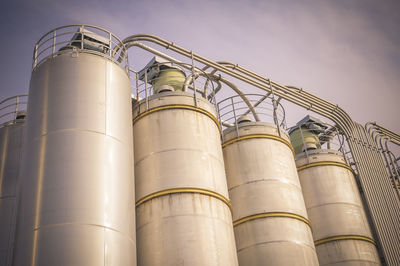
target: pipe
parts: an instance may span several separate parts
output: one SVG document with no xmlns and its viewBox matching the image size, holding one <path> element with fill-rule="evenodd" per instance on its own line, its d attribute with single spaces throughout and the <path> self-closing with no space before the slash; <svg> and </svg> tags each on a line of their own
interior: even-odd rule
<svg viewBox="0 0 400 266">
<path fill-rule="evenodd" d="M 137 41 L 149 41 L 181 54 L 189 58 L 193 55 L 193 59 L 203 64 L 208 65 L 224 73 L 243 81 L 248 83 L 263 90 L 270 91 L 270 88 L 252 80 L 243 75 L 230 70 L 226 67 L 193 53 L 193 54 L 189 51 L 172 43 L 155 36 L 143 34 L 138 35 L 134 35 L 127 38 L 123 41 L 126 45 L 127 49 L 134 45 L 136 46 L 140 46 Z M 316 102 L 314 106 L 310 103 L 307 102 L 307 99 L 301 98 L 296 95 L 289 89 L 276 83 L 271 82 L 272 86 L 276 87 L 279 90 L 275 92 L 276 95 L 301 106 L 309 109 L 326 116 L 330 117 L 330 113 L 334 113 L 336 109 L 337 111 L 342 109 L 328 102 L 321 99 L 319 99 L 323 101 L 323 104 Z M 332 108 L 328 112 L 324 111 L 328 105 Z M 335 122 L 340 125 L 343 124 L 341 121 Z"/>
<path fill-rule="evenodd" d="M 211 73 L 206 73 L 207 76 L 210 76 L 219 81 L 220 81 L 228 86 L 239 95 L 249 108 L 251 111 L 256 121 L 260 121 L 259 117 L 252 104 L 238 87 L 228 80 L 224 78 L 220 75 L 214 75 L 216 74 L 211 75 Z M 190 83 L 193 78 L 193 74 L 190 74 L 186 79 L 184 85 L 184 91 L 188 90 L 187 89 L 188 84 Z M 202 74 L 196 73 L 200 75 Z"/>
<path fill-rule="evenodd" d="M 380 145 L 380 150 L 381 154 L 385 161 L 387 169 L 394 186 L 397 195 L 400 201 L 400 192 L 397 183 L 399 183 L 400 185 L 400 180 L 397 163 L 392 157 L 388 146 L 388 142 L 391 142 L 397 145 L 398 140 L 400 140 L 400 135 L 397 134 L 381 126 L 376 124 L 376 122 L 367 122 L 364 127 L 367 131 L 372 137 L 376 143 Z M 382 142 L 383 139 L 385 142 L 385 148 Z M 397 182 L 396 181 L 397 178 Z"/>
<path fill-rule="evenodd" d="M 345 116 L 343 117 L 348 119 L 347 120 L 351 121 L 350 117 L 342 109 L 337 106 L 314 95 L 306 92 L 299 88 L 292 86 L 287 86 L 285 87 L 274 82 L 270 81 L 270 79 L 267 79 L 251 71 L 241 67 L 239 65 L 228 62 L 218 62 L 223 65 L 231 68 L 240 72 L 241 73 L 248 75 L 254 78 L 267 84 L 271 83 L 271 85 L 278 89 L 280 89 L 286 92 L 287 93 L 293 92 L 294 91 L 289 89 L 295 89 L 298 93 L 303 93 L 310 102 L 311 106 L 313 104 L 319 105 L 322 103 L 324 106 L 321 107 L 328 107 L 333 108 L 332 114 L 335 110 L 341 111 L 340 112 Z M 335 122 L 336 122 L 335 119 L 330 118 Z M 351 123 L 348 124 L 351 125 Z M 320 107 L 322 106 L 317 106 Z"/>
</svg>

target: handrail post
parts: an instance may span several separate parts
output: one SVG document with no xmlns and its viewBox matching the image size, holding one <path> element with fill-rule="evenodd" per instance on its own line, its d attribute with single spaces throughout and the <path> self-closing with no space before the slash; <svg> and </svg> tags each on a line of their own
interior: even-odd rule
<svg viewBox="0 0 400 266">
<path fill-rule="evenodd" d="M 19 96 L 16 97 L 16 102 L 14 116 L 14 123 L 16 121 L 17 117 L 18 108 L 19 100 Z"/>
<path fill-rule="evenodd" d="M 109 33 L 109 55 L 111 59 L 112 57 L 112 35 L 110 31 Z"/>
<path fill-rule="evenodd" d="M 196 93 L 195 78 L 195 71 L 194 62 L 193 51 L 191 51 L 192 69 L 191 67 L 192 75 L 192 81 L 194 97 L 194 101 L 196 108 L 197 106 L 197 97 Z"/>
<path fill-rule="evenodd" d="M 81 35 L 81 50 L 85 49 L 84 48 L 84 26 L 82 25 L 80 29 Z"/>
<path fill-rule="evenodd" d="M 234 103 L 233 97 L 231 97 L 231 102 L 233 110 L 234 117 L 235 121 L 235 125 L 236 129 L 237 137 L 239 137 L 239 132 L 237 120 L 235 108 Z"/>
<path fill-rule="evenodd" d="M 35 46 L 34 51 L 34 62 L 33 67 L 34 69 L 37 65 L 38 48 L 38 42 Z"/>
<path fill-rule="evenodd" d="M 54 57 L 55 53 L 56 38 L 56 30 L 54 30 L 53 35 L 52 51 L 52 57 Z"/>
<path fill-rule="evenodd" d="M 216 103 L 216 108 L 217 114 L 219 121 L 221 129 L 221 143 L 224 143 L 224 139 L 223 130 L 222 126 L 223 128 L 222 120 L 219 108 L 219 104 Z"/>
<path fill-rule="evenodd" d="M 148 93 L 147 89 L 148 91 L 147 84 L 147 69 L 145 69 L 145 91 L 146 111 L 147 111 L 149 107 L 148 98 Z"/>
<path fill-rule="evenodd" d="M 135 72 L 136 78 L 136 100 L 139 100 L 139 81 L 138 81 L 139 79 L 138 72 Z"/>
</svg>

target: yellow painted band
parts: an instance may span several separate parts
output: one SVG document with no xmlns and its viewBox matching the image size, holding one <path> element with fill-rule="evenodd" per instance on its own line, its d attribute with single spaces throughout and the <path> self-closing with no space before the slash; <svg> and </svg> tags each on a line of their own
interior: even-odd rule
<svg viewBox="0 0 400 266">
<path fill-rule="evenodd" d="M 240 219 L 233 222 L 233 226 L 236 226 L 246 222 L 249 221 L 262 218 L 278 217 L 291 218 L 299 220 L 305 223 L 311 228 L 312 228 L 310 221 L 306 218 L 302 216 L 296 214 L 283 212 L 269 212 L 267 213 L 262 213 L 248 216 Z"/>
<path fill-rule="evenodd" d="M 144 197 L 136 202 L 136 207 L 137 207 L 146 202 L 152 199 L 163 196 L 172 194 L 183 193 L 194 193 L 206 195 L 216 198 L 222 201 L 228 206 L 232 213 L 232 207 L 230 202 L 227 198 L 220 194 L 216 192 L 210 190 L 198 188 L 192 188 L 184 187 L 182 188 L 176 188 L 168 189 L 156 192 L 148 195 Z"/>
<path fill-rule="evenodd" d="M 329 165 L 333 166 L 337 166 L 345 168 L 353 172 L 353 169 L 349 166 L 346 164 L 337 162 L 325 161 L 323 162 L 317 162 L 308 164 L 298 167 L 297 166 L 297 171 L 300 171 L 311 167 L 322 166 L 329 166 Z"/>
<path fill-rule="evenodd" d="M 217 126 L 220 132 L 221 132 L 221 127 L 219 122 L 215 116 L 209 112 L 203 109 L 199 108 L 189 105 L 163 105 L 165 106 L 161 106 L 150 109 L 142 113 L 141 113 L 133 119 L 133 124 L 134 124 L 140 119 L 143 117 L 155 112 L 172 109 L 179 109 L 190 110 L 198 112 L 203 114 L 207 116 L 213 120 Z"/>
<path fill-rule="evenodd" d="M 315 246 L 323 244 L 334 241 L 343 240 L 360 240 L 369 242 L 375 245 L 376 245 L 376 242 L 372 239 L 368 237 L 364 236 L 354 235 L 342 235 L 338 236 L 335 236 L 322 239 L 315 241 L 314 242 Z"/>
<path fill-rule="evenodd" d="M 259 138 L 270 139 L 278 141 L 283 143 L 289 147 L 292 151 L 294 155 L 294 150 L 292 146 L 289 141 L 278 136 L 267 134 L 250 134 L 252 135 L 247 135 L 243 136 L 227 141 L 226 142 L 222 144 L 222 148 L 224 148 L 229 145 L 236 142 L 249 139 L 254 139 Z"/>
</svg>

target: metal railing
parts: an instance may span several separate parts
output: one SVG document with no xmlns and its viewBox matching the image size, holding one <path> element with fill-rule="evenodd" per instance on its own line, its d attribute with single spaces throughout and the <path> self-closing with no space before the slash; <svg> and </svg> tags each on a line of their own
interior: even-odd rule
<svg viewBox="0 0 400 266">
<path fill-rule="evenodd" d="M 26 115 L 27 105 L 28 95 L 24 94 L 22 95 L 18 95 L 10 97 L 5 99 L 0 102 L 0 127 L 11 124 L 15 123 L 20 119 L 24 118 Z"/>
<path fill-rule="evenodd" d="M 220 122 L 223 129 L 235 126 L 237 131 L 237 135 L 239 136 L 238 127 L 238 123 L 240 123 L 240 119 L 248 119 L 252 121 L 267 122 L 275 124 L 278 128 L 282 128 L 286 129 L 286 115 L 283 106 L 269 94 L 261 95 L 263 94 L 245 94 L 243 95 L 235 95 L 227 98 L 217 103 L 217 110 Z M 247 99 L 247 102 L 243 99 Z M 249 106 L 250 102 L 251 109 Z"/>
<path fill-rule="evenodd" d="M 199 97 L 205 98 L 216 108 L 216 95 L 221 88 L 221 84 L 211 76 L 200 70 L 196 70 L 190 66 L 190 64 L 181 63 L 178 65 L 173 62 L 163 62 L 160 66 L 167 64 L 178 68 L 183 72 L 185 77 L 181 80 L 178 79 L 183 76 L 176 75 L 168 76 L 172 81 L 164 85 L 169 85 L 173 89 L 179 87 L 177 91 L 192 92 L 195 107 L 197 105 L 196 100 Z M 153 86 L 158 83 L 165 77 L 162 77 L 163 72 L 170 71 L 170 68 L 164 69 L 160 69 L 158 73 L 155 77 L 148 77 L 149 70 L 155 67 L 154 65 L 140 71 L 136 71 L 132 69 L 129 69 L 134 99 L 138 101 L 145 99 L 146 101 L 146 107 L 144 111 L 148 111 L 148 101 L 150 97 L 157 93 L 156 89 Z M 186 65 L 186 68 L 181 67 Z M 175 78 L 175 84 L 173 81 Z"/>
<path fill-rule="evenodd" d="M 343 156 L 347 164 L 352 167 L 356 173 L 356 169 L 354 166 L 354 161 L 351 155 L 345 136 L 341 134 L 338 128 L 327 123 L 322 123 L 325 129 L 318 132 L 310 126 L 314 123 L 312 122 L 308 123 L 305 123 L 301 125 L 297 125 L 288 129 L 289 132 L 293 132 L 298 129 L 301 134 L 291 134 L 290 137 L 292 143 L 296 143 L 301 145 L 301 152 L 305 154 L 309 161 L 309 155 L 313 154 L 312 149 L 318 149 L 318 153 L 332 153 L 339 154 Z M 312 144 L 316 145 L 310 149 L 306 146 L 311 142 L 308 140 L 313 134 L 316 138 L 310 141 L 319 140 Z"/>
<path fill-rule="evenodd" d="M 47 59 L 65 53 L 82 52 L 95 54 L 111 60 L 124 68 L 125 68 L 128 73 L 128 56 L 127 51 L 121 40 L 109 31 L 96 26 L 77 24 L 73 24 L 56 28 L 43 35 L 35 45 L 33 53 L 33 63 L 32 68 L 33 70 L 39 65 Z"/>
</svg>

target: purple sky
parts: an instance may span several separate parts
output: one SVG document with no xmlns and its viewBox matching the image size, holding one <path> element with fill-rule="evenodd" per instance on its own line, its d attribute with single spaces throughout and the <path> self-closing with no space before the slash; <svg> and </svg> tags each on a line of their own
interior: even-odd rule
<svg viewBox="0 0 400 266">
<path fill-rule="evenodd" d="M 0 11 L 1 43 L 0 77 L 3 85 L 0 90 L 0 99 L 28 92 L 33 47 L 35 43 L 43 34 L 56 27 L 69 24 L 81 23 L 99 26 L 109 30 L 122 39 L 133 34 L 144 33 L 155 34 L 206 57 L 217 61 L 221 60 L 235 62 L 284 85 L 295 85 L 337 104 L 347 111 L 353 119 L 363 124 L 368 121 L 374 121 L 396 132 L 400 132 L 399 112 L 400 84 L 400 5 L 398 0 L 342 0 L 328 1 L 322 0 L 222 1 L 184 1 L 79 1 L 75 0 L 61 1 L 48 0 L 30 1 L 12 0 L 2 4 Z M 289 126 L 307 113 L 297 113 L 288 108 Z M 130 61 L 135 63 L 135 58 L 131 56 Z"/>
</svg>

